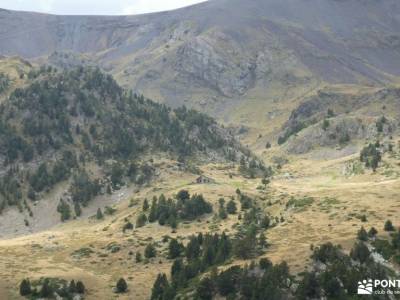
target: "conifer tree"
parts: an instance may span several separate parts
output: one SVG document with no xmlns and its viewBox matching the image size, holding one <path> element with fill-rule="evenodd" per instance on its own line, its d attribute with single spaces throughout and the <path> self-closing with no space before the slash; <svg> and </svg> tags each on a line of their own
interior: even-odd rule
<svg viewBox="0 0 400 300">
<path fill-rule="evenodd" d="M 126 292 L 128 287 L 126 282 L 124 278 L 120 278 L 117 282 L 116 287 L 116 292 L 119 293 L 124 293 Z"/>
<path fill-rule="evenodd" d="M 154 284 L 152 289 L 151 300 L 164 300 L 163 297 L 164 291 L 169 287 L 169 283 L 165 274 L 159 274 Z"/>
<path fill-rule="evenodd" d="M 151 243 L 147 245 L 145 249 L 144 254 L 146 258 L 151 258 L 156 257 L 157 253 L 155 248 L 153 244 Z"/>
<path fill-rule="evenodd" d="M 145 198 L 143 204 L 143 208 L 142 206 L 143 211 L 147 211 L 149 207 L 149 206 L 147 198 Z"/>
<path fill-rule="evenodd" d="M 32 290 L 31 289 L 31 285 L 29 279 L 23 279 L 20 285 L 20 295 L 22 296 L 26 296 L 30 294 L 31 294 Z"/>
<path fill-rule="evenodd" d="M 103 215 L 101 208 L 98 208 L 96 215 L 96 219 L 99 220 L 103 219 L 104 216 Z"/>
<path fill-rule="evenodd" d="M 85 287 L 82 281 L 77 281 L 76 286 L 76 292 L 79 294 L 84 294 L 85 292 Z"/>
<path fill-rule="evenodd" d="M 234 200 L 232 199 L 229 201 L 228 202 L 226 206 L 226 210 L 228 214 L 236 214 L 237 210 L 236 204 Z"/>
<path fill-rule="evenodd" d="M 169 248 L 169 253 L 168 257 L 171 259 L 174 259 L 180 256 L 182 252 L 183 246 L 183 245 L 179 243 L 176 239 L 171 239 L 169 245 L 168 250 Z"/>
</svg>

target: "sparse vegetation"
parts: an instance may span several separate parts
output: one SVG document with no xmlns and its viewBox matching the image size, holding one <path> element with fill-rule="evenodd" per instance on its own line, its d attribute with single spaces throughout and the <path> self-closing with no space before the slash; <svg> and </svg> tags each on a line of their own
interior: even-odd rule
<svg viewBox="0 0 400 300">
<path fill-rule="evenodd" d="M 41 278 L 38 280 L 31 281 L 28 279 L 24 279 L 20 284 L 20 295 L 29 299 L 55 299 L 56 295 L 64 299 L 71 299 L 77 296 L 82 297 L 86 293 L 86 289 L 82 281 L 78 281 L 72 280 L 68 283 L 66 280 L 57 278 Z"/>
<path fill-rule="evenodd" d="M 378 167 L 380 162 L 381 162 L 381 154 L 379 150 L 379 143 L 374 143 L 376 144 L 370 144 L 362 149 L 361 153 L 360 154 L 360 161 L 364 163 L 367 168 L 372 168 L 374 172 Z"/>
</svg>

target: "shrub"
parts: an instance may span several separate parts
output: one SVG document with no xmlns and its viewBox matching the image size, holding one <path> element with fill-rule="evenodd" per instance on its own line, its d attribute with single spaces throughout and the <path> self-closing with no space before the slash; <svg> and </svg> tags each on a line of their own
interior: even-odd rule
<svg viewBox="0 0 400 300">
<path fill-rule="evenodd" d="M 395 229 L 391 221 L 389 220 L 387 220 L 384 225 L 384 230 L 387 231 L 394 231 Z"/>
<path fill-rule="evenodd" d="M 126 282 L 125 279 L 121 278 L 120 278 L 117 283 L 116 286 L 116 293 L 124 293 L 126 292 L 128 287 Z"/>
</svg>

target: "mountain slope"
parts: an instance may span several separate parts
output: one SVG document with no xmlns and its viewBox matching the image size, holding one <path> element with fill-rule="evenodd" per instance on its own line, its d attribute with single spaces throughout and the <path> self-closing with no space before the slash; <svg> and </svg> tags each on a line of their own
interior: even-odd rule
<svg viewBox="0 0 400 300">
<path fill-rule="evenodd" d="M 81 68 L 59 71 L 51 67 L 37 69 L 29 67 L 29 73 L 20 73 L 18 87 L 14 86 L 17 82 L 10 83 L 10 90 L 0 105 L 0 162 L 3 166 L 0 172 L 0 214 L 5 210 L 2 220 L 0 235 L 11 234 L 18 227 L 15 214 L 16 210 L 9 207 L 17 206 L 27 230 L 38 221 L 35 214 L 39 211 L 31 207 L 38 205 L 42 208 L 41 214 L 47 214 L 43 220 L 51 220 L 46 226 L 54 225 L 54 218 L 47 218 L 57 210 L 60 214 L 56 223 L 80 216 L 82 210 L 94 199 L 106 193 L 109 199 L 115 201 L 112 193 L 122 187 L 140 187 L 147 184 L 167 168 L 158 166 L 153 160 L 169 159 L 179 169 L 198 174 L 195 165 L 212 162 L 234 162 L 240 159 L 257 166 L 248 170 L 254 176 L 257 168 L 264 172 L 263 164 L 251 157 L 250 151 L 241 146 L 227 129 L 220 127 L 212 118 L 193 110 L 182 107 L 173 110 L 150 100 L 122 89 L 111 76 L 103 73 L 97 68 Z"/>
<path fill-rule="evenodd" d="M 168 12 L 136 16 L 59 16 L 1 10 L 0 15 L 0 54 L 19 55 L 29 58 L 52 55 L 50 61 L 56 65 L 77 62 L 97 63 L 113 74 L 121 84 L 174 106 L 185 103 L 215 114 L 224 113 L 228 117 L 233 108 L 252 97 L 262 101 L 276 89 L 276 82 L 282 83 L 288 90 L 303 86 L 311 88 L 321 82 L 336 83 L 379 84 L 396 81 L 400 73 L 400 35 L 400 5 L 397 1 L 349 0 L 338 1 L 312 0 L 273 0 L 263 1 L 215 0 L 190 7 Z M 280 100 L 285 98 L 282 88 L 278 88 Z"/>
</svg>

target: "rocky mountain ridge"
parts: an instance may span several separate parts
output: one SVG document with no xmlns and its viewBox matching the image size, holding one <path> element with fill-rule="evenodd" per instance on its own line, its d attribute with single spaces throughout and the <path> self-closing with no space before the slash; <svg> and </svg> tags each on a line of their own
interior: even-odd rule
<svg viewBox="0 0 400 300">
<path fill-rule="evenodd" d="M 60 16 L 0 10 L 0 54 L 20 56 L 31 59 L 50 56 L 50 61 L 56 65 L 67 66 L 85 61 L 91 64 L 97 64 L 114 75 L 121 84 L 174 106 L 182 104 L 197 107 L 215 114 L 227 112 L 238 103 L 245 101 L 248 93 L 257 90 L 259 95 L 273 88 L 273 82 L 303 85 L 315 82 L 369 84 L 380 85 L 397 81 L 400 68 L 399 3 L 393 0 L 382 2 L 373 1 L 277 0 L 259 1 L 215 0 L 174 11 L 136 16 Z M 54 55 L 68 51 L 67 59 L 64 54 Z"/>
</svg>

